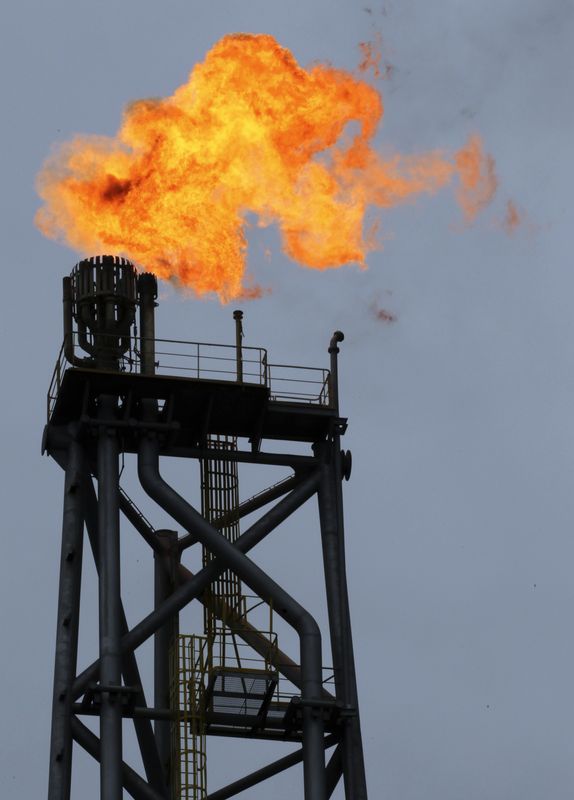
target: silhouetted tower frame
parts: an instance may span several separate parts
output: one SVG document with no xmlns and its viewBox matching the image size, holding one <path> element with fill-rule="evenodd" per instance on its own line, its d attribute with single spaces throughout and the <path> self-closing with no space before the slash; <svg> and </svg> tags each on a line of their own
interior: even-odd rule
<svg viewBox="0 0 574 800">
<path fill-rule="evenodd" d="M 340 440 L 346 429 L 346 419 L 339 415 L 337 358 L 343 334 L 336 331 L 329 344 L 330 365 L 318 404 L 274 393 L 266 352 L 259 359 L 260 378 L 250 383 L 242 341 L 241 312 L 236 312 L 235 375 L 205 377 L 200 372 L 201 345 L 197 345 L 197 375 L 157 374 L 154 310 L 158 287 L 152 274 L 137 275 L 129 261 L 110 255 L 82 260 L 64 282 L 64 343 L 50 389 L 43 449 L 65 470 L 65 477 L 48 800 L 69 800 L 71 793 L 72 754 L 74 741 L 99 762 L 102 800 L 120 800 L 124 790 L 137 800 L 176 800 L 170 781 L 170 728 L 178 718 L 178 710 L 170 706 L 170 649 L 177 633 L 179 612 L 195 599 L 209 606 L 209 612 L 230 624 L 224 604 L 207 591 L 218 575 L 230 570 L 298 633 L 300 646 L 299 664 L 278 649 L 270 656 L 269 643 L 246 619 L 233 618 L 233 632 L 258 653 L 274 660 L 274 667 L 300 691 L 275 727 L 263 720 L 249 737 L 301 743 L 301 749 L 206 796 L 208 800 L 224 800 L 302 761 L 305 800 L 327 800 L 342 776 L 347 800 L 367 800 L 345 566 L 342 481 L 350 476 L 350 453 L 341 451 Z M 208 520 L 162 478 L 159 467 L 161 455 L 203 460 L 215 454 L 206 444 L 210 435 L 247 439 L 249 449 L 225 448 L 216 457 L 242 463 L 291 467 L 292 476 L 238 506 L 233 513 L 236 520 L 275 503 L 232 543 L 221 532 L 226 520 Z M 321 631 L 312 615 L 264 572 L 246 553 L 313 496 L 318 502 L 335 691 L 331 694 L 322 683 Z M 154 610 L 129 629 L 121 600 L 120 519 L 128 519 L 154 552 Z M 94 557 L 99 583 L 99 659 L 78 673 L 77 662 L 84 528 Z M 120 488 L 120 458 L 123 453 L 137 453 L 139 483 L 185 534 L 155 530 Z M 137 647 L 154 636 L 154 705 L 147 704 L 135 654 Z M 146 775 L 140 776 L 122 760 L 122 721 L 132 718 Z M 180 562 L 186 548 L 198 542 L 213 556 L 195 575 Z M 219 722 L 214 715 L 208 732 L 213 735 L 246 735 Z M 264 452 L 261 444 L 267 439 L 284 441 L 286 453 Z M 82 714 L 100 717 L 99 738 L 80 720 Z M 289 452 L 289 443 L 307 443 L 309 454 Z M 335 746 L 327 765 L 324 752 Z M 140 332 L 135 326 L 138 309 Z"/>
</svg>

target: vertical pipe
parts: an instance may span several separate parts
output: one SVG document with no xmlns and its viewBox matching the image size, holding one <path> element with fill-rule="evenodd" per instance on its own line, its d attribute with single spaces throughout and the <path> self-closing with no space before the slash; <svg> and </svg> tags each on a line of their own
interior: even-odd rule
<svg viewBox="0 0 574 800">
<path fill-rule="evenodd" d="M 144 273 L 138 276 L 138 289 L 140 297 L 139 301 L 140 311 L 141 373 L 150 375 L 155 373 L 155 312 L 157 293 L 157 281 L 154 275 L 150 273 Z"/>
<path fill-rule="evenodd" d="M 99 577 L 100 680 L 101 684 L 100 735 L 102 745 L 101 749 L 100 782 L 102 800 L 122 800 L 122 698 L 116 687 L 121 685 L 122 666 L 121 633 L 120 539 L 119 530 L 119 456 L 117 436 L 113 428 L 106 426 L 105 421 L 113 419 L 117 401 L 115 397 L 102 395 L 99 400 L 101 425 L 98 444 L 98 527 L 100 572 Z"/>
<path fill-rule="evenodd" d="M 63 318 L 64 340 L 64 354 L 69 363 L 74 364 L 73 320 L 72 311 L 72 285 L 70 277 L 63 277 Z"/>
<path fill-rule="evenodd" d="M 83 453 L 82 446 L 73 438 L 70 444 L 65 479 L 57 627 L 52 716 L 48 800 L 67 800 L 70 796 L 72 757 L 71 709 L 72 699 L 71 687 L 75 676 L 77 657 L 83 541 L 83 500 L 82 483 Z"/>
<path fill-rule="evenodd" d="M 326 443 L 327 460 L 322 467 L 322 477 L 318 494 L 328 613 L 337 698 L 347 707 L 354 709 L 355 715 L 346 719 L 341 736 L 343 772 L 347 800 L 366 800 L 367 794 L 358 706 L 351 626 L 345 570 L 342 509 L 339 496 L 341 489 L 340 478 L 337 474 L 337 463 L 339 459 L 339 443 L 336 435 L 337 443 Z"/>
<path fill-rule="evenodd" d="M 366 800 L 367 792 L 358 706 L 358 700 L 346 575 L 345 558 L 340 440 L 339 432 L 335 427 L 329 439 L 316 446 L 316 452 L 321 458 L 321 478 L 318 494 L 320 521 L 331 644 L 337 697 L 346 706 L 354 709 L 355 713 L 346 720 L 342 733 L 341 753 L 346 796 L 347 800 Z M 331 359 L 330 405 L 338 414 L 339 410 L 338 383 L 338 345 L 345 337 L 338 330 L 332 337 L 329 348 Z"/>
<path fill-rule="evenodd" d="M 157 791 L 164 792 L 165 782 L 151 720 L 143 718 L 134 718 L 133 722 L 147 779 L 152 787 Z M 85 524 L 98 576 L 100 571 L 98 523 L 98 504 L 91 477 L 84 473 L 83 489 L 84 493 L 85 519 Z M 137 705 L 143 707 L 147 706 L 145 694 L 142 687 L 142 683 L 136 658 L 133 650 L 128 650 L 123 653 L 122 671 L 125 684 L 129 686 L 137 686 L 141 688 L 135 699 Z M 128 633 L 128 626 L 122 604 L 120 602 L 120 615 L 122 638 Z M 93 677 L 94 681 L 98 677 L 97 673 Z"/>
<path fill-rule="evenodd" d="M 321 478 L 318 494 L 319 511 L 328 613 L 333 666 L 337 699 L 347 702 L 344 679 L 344 618 L 340 593 L 340 581 L 337 508 L 332 486 L 332 479 L 330 466 L 327 461 L 330 449 L 328 442 L 315 446 L 315 452 L 322 457 Z"/>
<path fill-rule="evenodd" d="M 242 347 L 243 329 L 242 325 L 243 313 L 240 309 L 233 312 L 233 317 L 235 321 L 236 335 L 236 365 L 237 383 L 243 383 L 243 362 Z"/>
<path fill-rule="evenodd" d="M 161 627 L 154 636 L 154 707 L 164 709 L 170 709 L 170 651 L 177 633 L 177 614 L 172 619 Z M 169 545 L 168 553 L 154 552 L 154 604 L 156 609 L 172 594 L 175 582 L 177 561 L 177 532 L 167 531 L 156 531 L 156 535 Z M 159 755 L 166 778 L 166 790 L 171 784 L 170 778 L 171 768 L 171 722 L 167 720 L 156 720 L 154 726 L 155 734 Z"/>
<path fill-rule="evenodd" d="M 338 377 L 338 355 L 339 351 L 338 344 L 344 340 L 344 334 L 340 331 L 335 331 L 330 341 L 328 351 L 330 355 L 330 406 L 339 414 Z"/>
</svg>

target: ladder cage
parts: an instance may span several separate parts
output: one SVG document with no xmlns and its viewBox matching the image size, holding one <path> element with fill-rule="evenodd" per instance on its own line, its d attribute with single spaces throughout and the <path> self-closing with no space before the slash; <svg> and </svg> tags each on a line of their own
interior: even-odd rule
<svg viewBox="0 0 574 800">
<path fill-rule="evenodd" d="M 213 522 L 237 509 L 239 505 L 239 487 L 237 462 L 217 458 L 217 451 L 233 451 L 237 449 L 237 438 L 229 436 L 217 436 L 207 439 L 207 449 L 213 451 L 213 456 L 201 460 L 201 480 L 202 514 L 208 521 Z M 221 604 L 230 616 L 236 615 L 245 616 L 245 601 L 241 591 L 241 580 L 230 570 L 226 570 L 211 585 L 209 591 L 210 598 Z M 240 532 L 239 520 L 233 520 L 220 527 L 221 534 L 230 542 L 234 542 L 239 538 Z M 207 604 L 204 608 L 204 632 L 209 638 L 213 635 L 217 622 L 213 609 Z M 208 565 L 214 556 L 204 547 L 202 556 L 203 566 Z"/>
</svg>

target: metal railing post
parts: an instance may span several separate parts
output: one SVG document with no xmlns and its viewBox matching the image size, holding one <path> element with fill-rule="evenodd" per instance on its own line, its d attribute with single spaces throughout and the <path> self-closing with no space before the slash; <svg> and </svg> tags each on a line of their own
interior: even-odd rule
<svg viewBox="0 0 574 800">
<path fill-rule="evenodd" d="M 236 365 L 237 383 L 243 383 L 243 359 L 242 346 L 243 330 L 242 325 L 243 313 L 240 309 L 233 312 L 233 317 L 235 321 L 236 335 Z"/>
</svg>

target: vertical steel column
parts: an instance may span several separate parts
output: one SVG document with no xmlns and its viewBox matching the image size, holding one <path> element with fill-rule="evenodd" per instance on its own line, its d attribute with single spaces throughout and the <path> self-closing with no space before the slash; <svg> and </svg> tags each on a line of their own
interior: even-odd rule
<svg viewBox="0 0 574 800">
<path fill-rule="evenodd" d="M 336 695 L 354 714 L 345 721 L 342 733 L 342 760 L 347 800 L 366 800 L 367 794 L 359 716 L 350 615 L 345 570 L 342 515 L 340 467 L 338 463 L 340 456 L 338 442 L 326 447 L 330 459 L 322 466 L 323 474 L 318 494 L 326 589 L 333 664 L 335 673 Z"/>
<path fill-rule="evenodd" d="M 98 445 L 98 515 L 100 572 L 99 577 L 100 683 L 101 698 L 100 721 L 101 755 L 100 776 L 101 800 L 122 800 L 122 697 L 121 688 L 122 665 L 121 642 L 121 602 L 119 512 L 119 451 L 116 431 L 105 423 L 113 420 L 117 406 L 117 397 L 101 395 L 99 401 L 99 415 L 101 422 Z"/>
<path fill-rule="evenodd" d="M 177 614 L 161 627 L 154 636 L 154 708 L 170 709 L 170 650 L 177 635 Z M 156 531 L 156 535 L 169 545 L 167 553 L 154 552 L 154 604 L 156 609 L 172 594 L 175 583 L 177 560 L 177 531 Z M 171 722 L 167 720 L 156 720 L 154 726 L 155 734 L 159 755 L 166 780 L 166 792 L 171 785 Z"/>
<path fill-rule="evenodd" d="M 147 778 L 150 784 L 156 791 L 163 792 L 165 786 L 165 782 L 151 720 L 143 718 L 134 718 L 133 722 L 140 749 L 142 759 Z M 100 571 L 98 523 L 98 505 L 96 495 L 91 477 L 85 472 L 84 477 L 84 488 L 85 524 L 98 576 Z M 136 697 L 136 704 L 142 707 L 146 707 L 147 703 L 135 654 L 132 650 L 123 653 L 122 671 L 125 685 L 140 687 L 140 691 Z M 122 604 L 120 602 L 120 615 L 122 638 L 128 631 L 128 626 Z M 98 676 L 97 671 L 91 680 L 96 680 Z"/>
<path fill-rule="evenodd" d="M 367 792 L 360 725 L 349 606 L 346 576 L 344 537 L 340 435 L 336 427 L 328 440 L 316 446 L 317 455 L 321 455 L 321 478 L 318 495 L 326 590 L 333 664 L 335 672 L 336 696 L 354 713 L 345 721 L 342 733 L 341 751 L 346 800 L 366 800 Z M 337 355 L 339 351 L 338 344 L 345 338 L 338 330 L 331 339 L 329 350 L 331 357 L 330 395 L 331 406 L 339 412 Z"/>
<path fill-rule="evenodd" d="M 243 383 L 243 357 L 242 348 L 243 328 L 242 324 L 243 314 L 243 310 L 235 310 L 233 313 L 233 317 L 235 321 L 236 339 L 236 367 L 237 383 Z"/>
<path fill-rule="evenodd" d="M 140 330 L 141 370 L 142 374 L 154 374 L 155 370 L 155 310 L 157 294 L 157 280 L 152 273 L 144 273 L 138 276 L 138 288 L 140 296 Z"/>
<path fill-rule="evenodd" d="M 71 706 L 72 702 L 71 688 L 75 677 L 77 657 L 83 543 L 83 496 L 82 487 L 83 449 L 79 442 L 74 439 L 70 442 L 65 480 L 58 606 L 51 735 L 48 800 L 67 800 L 70 796 L 72 759 Z"/>
</svg>

